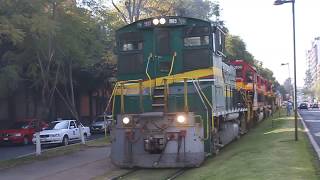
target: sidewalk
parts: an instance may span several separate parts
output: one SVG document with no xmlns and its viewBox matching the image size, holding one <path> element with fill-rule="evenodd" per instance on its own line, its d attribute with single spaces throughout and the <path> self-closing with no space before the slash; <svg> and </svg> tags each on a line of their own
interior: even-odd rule
<svg viewBox="0 0 320 180">
<path fill-rule="evenodd" d="M 109 160 L 110 148 L 108 145 L 103 147 L 93 147 L 85 149 L 75 153 L 63 156 L 53 158 L 43 161 L 39 161 L 29 164 L 23 165 L 8 169 L 2 170 L 0 172 L 0 180 L 16 180 L 20 179 L 27 180 L 33 180 L 37 179 L 42 180 L 72 179 L 83 180 L 87 180 L 105 173 L 106 169 L 114 169 Z"/>
<path fill-rule="evenodd" d="M 217 179 L 225 180 L 229 179 L 246 180 L 256 180 L 260 179 L 265 180 L 295 180 L 293 179 L 313 180 L 320 179 L 318 162 L 315 154 L 300 123 L 299 124 L 299 142 L 294 141 L 294 118 L 283 116 L 279 118 L 278 114 L 274 114 L 273 123 L 271 118 L 263 121 L 257 127 L 253 129 L 246 135 L 236 142 L 233 143 L 224 148 L 217 157 L 209 158 L 200 168 L 192 169 L 177 179 L 189 180 L 204 179 Z"/>
</svg>

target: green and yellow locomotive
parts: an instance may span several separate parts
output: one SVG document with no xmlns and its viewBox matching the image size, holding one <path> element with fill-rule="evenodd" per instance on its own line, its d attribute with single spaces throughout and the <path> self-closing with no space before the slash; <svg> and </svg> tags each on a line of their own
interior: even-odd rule
<svg viewBox="0 0 320 180">
<path fill-rule="evenodd" d="M 241 133 L 246 131 L 246 116 L 247 108 L 241 93 L 236 87 L 236 73 L 235 68 L 224 63 L 224 43 L 225 35 L 222 29 L 214 23 L 198 19 L 172 16 L 146 19 L 135 22 L 120 29 L 116 32 L 116 49 L 118 60 L 118 79 L 113 92 L 113 99 L 109 104 L 112 110 L 115 120 L 111 133 L 112 146 L 111 151 L 111 158 L 113 163 L 121 167 L 140 167 L 155 168 L 178 167 L 195 167 L 200 165 L 204 160 L 206 156 L 215 153 L 222 147 L 239 137 Z"/>
</svg>

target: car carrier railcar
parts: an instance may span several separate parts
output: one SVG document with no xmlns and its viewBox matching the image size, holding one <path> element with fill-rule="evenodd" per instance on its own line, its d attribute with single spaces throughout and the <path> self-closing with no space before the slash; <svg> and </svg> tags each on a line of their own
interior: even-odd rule
<svg viewBox="0 0 320 180">
<path fill-rule="evenodd" d="M 246 116 L 248 109 L 245 97 L 246 95 L 236 88 L 236 71 L 234 67 L 223 63 L 225 33 L 219 26 L 211 22 L 192 18 L 169 16 L 171 17 L 159 17 L 141 20 L 120 28 L 116 33 L 116 52 L 118 59 L 118 69 L 117 82 L 107 109 L 111 107 L 115 120 L 111 133 L 111 159 L 113 163 L 121 167 L 139 167 L 156 168 L 179 167 L 192 167 L 199 166 L 204 160 L 206 156 L 215 153 L 222 147 L 240 136 L 241 132 L 245 132 L 250 118 Z"/>
</svg>

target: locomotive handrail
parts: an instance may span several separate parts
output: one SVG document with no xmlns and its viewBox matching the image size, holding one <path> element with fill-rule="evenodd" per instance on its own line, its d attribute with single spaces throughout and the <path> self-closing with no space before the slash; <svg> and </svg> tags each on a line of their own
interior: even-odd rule
<svg viewBox="0 0 320 180">
<path fill-rule="evenodd" d="M 172 72 L 175 60 L 176 54 L 178 53 L 174 52 L 172 59 L 170 71 L 169 70 L 168 76 L 170 76 Z"/>
<path fill-rule="evenodd" d="M 209 118 L 207 105 L 205 103 L 202 96 L 201 97 L 200 89 L 198 89 L 199 87 L 198 88 L 195 82 L 195 80 L 192 81 L 192 82 L 194 86 L 195 87 L 198 94 L 206 110 L 207 121 L 205 122 L 207 122 L 206 129 L 206 137 L 202 139 L 204 140 L 208 140 L 209 138 L 209 124 L 208 122 Z"/>
<path fill-rule="evenodd" d="M 111 102 L 115 95 L 116 90 L 117 92 L 119 82 L 116 82 L 115 87 L 113 89 L 112 93 L 110 97 L 106 108 L 105 107 L 105 111 L 106 113 L 109 108 Z M 111 116 L 113 120 L 113 116 L 114 112 L 113 114 L 114 106 L 114 100 L 113 102 L 113 106 Z"/>
<path fill-rule="evenodd" d="M 145 72 L 149 80 L 150 86 L 149 88 L 150 92 L 150 97 L 152 93 L 152 87 L 151 89 L 152 83 L 151 78 L 148 72 L 150 60 L 152 57 L 152 53 L 149 54 L 151 55 L 149 55 L 147 63 Z"/>
<path fill-rule="evenodd" d="M 133 82 L 141 82 L 141 79 L 136 79 L 138 80 L 129 80 L 116 82 L 116 83 L 113 89 L 112 93 L 110 97 L 107 105 L 105 109 L 105 112 L 107 112 L 110 106 L 112 99 L 114 99 L 115 96 L 118 89 L 119 85 L 124 85 L 124 83 Z M 112 114 L 111 112 L 112 119 L 113 118 L 114 110 L 114 104 L 115 104 L 113 100 Z M 120 93 L 123 94 L 123 92 Z"/>
<path fill-rule="evenodd" d="M 214 111 L 213 106 L 208 99 L 201 89 L 199 82 L 200 81 L 196 81 L 196 85 L 197 84 L 200 91 L 203 96 L 210 107 L 211 109 L 211 115 L 212 127 L 213 129 L 215 125 L 214 122 Z"/>
</svg>

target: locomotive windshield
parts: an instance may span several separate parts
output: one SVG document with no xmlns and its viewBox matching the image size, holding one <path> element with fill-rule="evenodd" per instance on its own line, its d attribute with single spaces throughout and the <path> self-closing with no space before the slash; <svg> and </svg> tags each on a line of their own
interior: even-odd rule
<svg viewBox="0 0 320 180">
<path fill-rule="evenodd" d="M 119 34 L 118 39 L 118 49 L 120 53 L 119 52 L 118 63 L 118 73 L 121 74 L 128 74 L 135 73 L 139 72 L 139 73 L 144 71 L 143 64 L 143 57 L 142 53 L 144 40 L 143 42 L 143 36 L 141 32 L 125 32 L 127 33 L 123 33 Z"/>
<path fill-rule="evenodd" d="M 185 47 L 200 46 L 204 46 L 209 45 L 209 35 L 208 37 L 209 32 L 209 28 L 207 27 L 187 27 L 189 28 L 185 28 L 184 32 L 185 36 L 184 41 L 184 45 Z"/>
<path fill-rule="evenodd" d="M 120 51 L 133 51 L 142 50 L 143 48 L 143 37 L 141 33 L 137 32 L 127 32 L 129 33 L 124 33 L 119 35 L 119 42 L 118 46 Z"/>
<path fill-rule="evenodd" d="M 236 70 L 236 77 L 242 78 L 243 76 L 243 75 L 242 71 L 243 73 L 242 69 L 242 65 L 237 65 L 235 66 L 234 66 Z"/>
<path fill-rule="evenodd" d="M 248 83 L 252 83 L 253 81 L 253 72 L 251 71 L 247 71 L 246 74 L 246 82 Z"/>
<path fill-rule="evenodd" d="M 183 69 L 186 70 L 193 70 L 195 69 L 208 67 L 210 66 L 210 62 L 209 58 L 210 56 L 210 52 L 208 46 L 210 41 L 209 40 L 209 35 L 210 31 L 208 26 L 198 26 L 196 27 L 188 27 L 184 28 L 184 37 L 183 41 L 185 49 L 183 53 Z"/>
<path fill-rule="evenodd" d="M 197 46 L 201 46 L 208 45 L 209 43 L 209 36 L 200 36 L 196 37 L 190 37 L 184 38 L 184 46 L 188 47 Z"/>
</svg>

